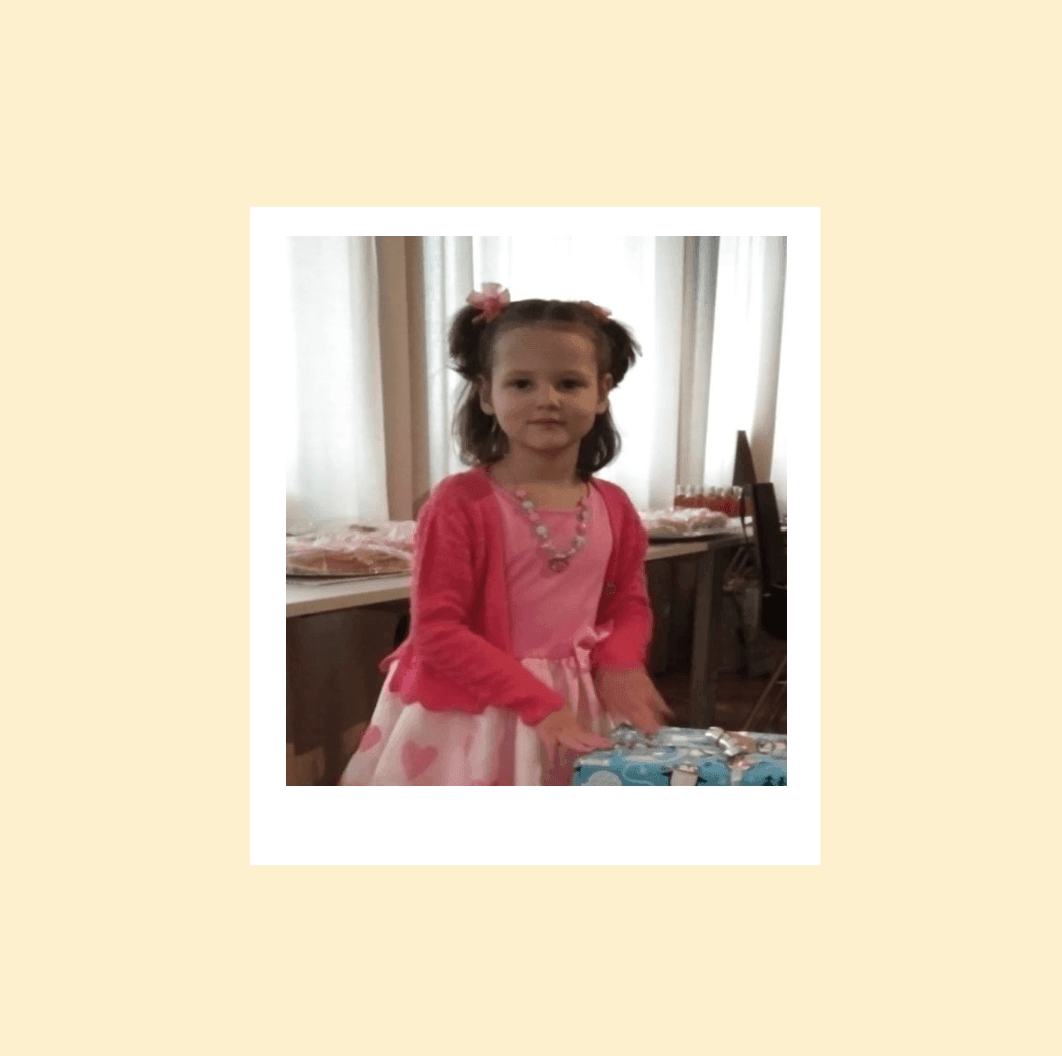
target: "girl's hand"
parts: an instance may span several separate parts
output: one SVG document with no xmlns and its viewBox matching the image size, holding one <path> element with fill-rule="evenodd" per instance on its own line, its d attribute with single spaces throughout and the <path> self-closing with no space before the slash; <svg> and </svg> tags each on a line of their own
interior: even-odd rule
<svg viewBox="0 0 1062 1056">
<path fill-rule="evenodd" d="M 565 705 L 560 711 L 555 712 L 537 724 L 534 729 L 545 747 L 550 763 L 555 762 L 558 748 L 567 748 L 581 755 L 599 748 L 612 748 L 612 741 L 580 725 L 569 706 Z"/>
<path fill-rule="evenodd" d="M 599 670 L 593 679 L 598 697 L 606 711 L 613 719 L 627 722 L 647 734 L 654 734 L 660 729 L 662 720 L 673 713 L 644 670 Z"/>
</svg>

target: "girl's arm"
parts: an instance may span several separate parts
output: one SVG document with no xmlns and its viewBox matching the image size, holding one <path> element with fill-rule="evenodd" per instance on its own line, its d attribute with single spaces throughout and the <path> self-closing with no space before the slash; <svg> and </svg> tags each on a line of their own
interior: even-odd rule
<svg viewBox="0 0 1062 1056">
<path fill-rule="evenodd" d="M 410 599 L 412 618 L 416 631 L 415 650 L 432 670 L 462 689 L 477 704 L 507 707 L 518 712 L 525 723 L 531 726 L 564 706 L 565 699 L 529 672 L 519 661 L 472 630 L 472 612 L 485 606 L 490 599 L 477 596 L 472 554 L 484 543 L 476 539 L 467 510 L 457 504 L 445 501 L 445 495 L 433 495 L 419 512 Z M 485 611 L 482 617 L 488 621 L 492 614 Z"/>
</svg>

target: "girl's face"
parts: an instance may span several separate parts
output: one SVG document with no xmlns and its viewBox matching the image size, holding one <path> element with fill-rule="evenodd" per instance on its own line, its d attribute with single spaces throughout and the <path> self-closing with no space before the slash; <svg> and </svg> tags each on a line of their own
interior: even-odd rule
<svg viewBox="0 0 1062 1056">
<path fill-rule="evenodd" d="M 533 325 L 504 332 L 494 345 L 493 378 L 489 390 L 480 378 L 480 401 L 484 411 L 496 415 L 501 429 L 515 447 L 557 455 L 564 447 L 573 447 L 577 453 L 579 443 L 591 431 L 596 417 L 607 409 L 612 376 L 606 375 L 599 379 L 594 342 L 582 329 L 562 329 L 555 326 Z"/>
</svg>

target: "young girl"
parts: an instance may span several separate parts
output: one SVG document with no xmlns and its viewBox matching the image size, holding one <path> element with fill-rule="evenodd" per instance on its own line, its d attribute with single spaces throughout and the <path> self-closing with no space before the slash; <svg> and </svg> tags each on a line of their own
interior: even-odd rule
<svg viewBox="0 0 1062 1056">
<path fill-rule="evenodd" d="M 608 409 L 608 395 L 633 364 L 638 347 L 628 330 L 592 303 L 510 299 L 506 291 L 490 283 L 457 314 L 450 331 L 450 355 L 470 386 L 455 420 L 464 462 L 475 467 L 447 478 L 434 489 L 419 514 L 412 574 L 410 634 L 379 666 L 389 673 L 373 716 L 339 784 L 568 784 L 576 757 L 611 743 L 605 735 L 620 720 L 654 733 L 669 710 L 644 670 L 653 625 L 643 568 L 648 542 L 637 511 L 621 488 L 592 476 L 619 451 L 620 440 Z"/>
</svg>

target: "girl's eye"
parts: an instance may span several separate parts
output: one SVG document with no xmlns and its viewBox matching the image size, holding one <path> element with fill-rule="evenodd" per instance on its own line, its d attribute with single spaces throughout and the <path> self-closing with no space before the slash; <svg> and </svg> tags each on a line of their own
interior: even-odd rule
<svg viewBox="0 0 1062 1056">
<path fill-rule="evenodd" d="M 581 380 L 575 379 L 566 379 L 563 385 L 570 387 L 579 387 L 583 384 Z M 531 384 L 525 379 L 519 379 L 512 383 L 514 386 L 518 387 Z"/>
</svg>

